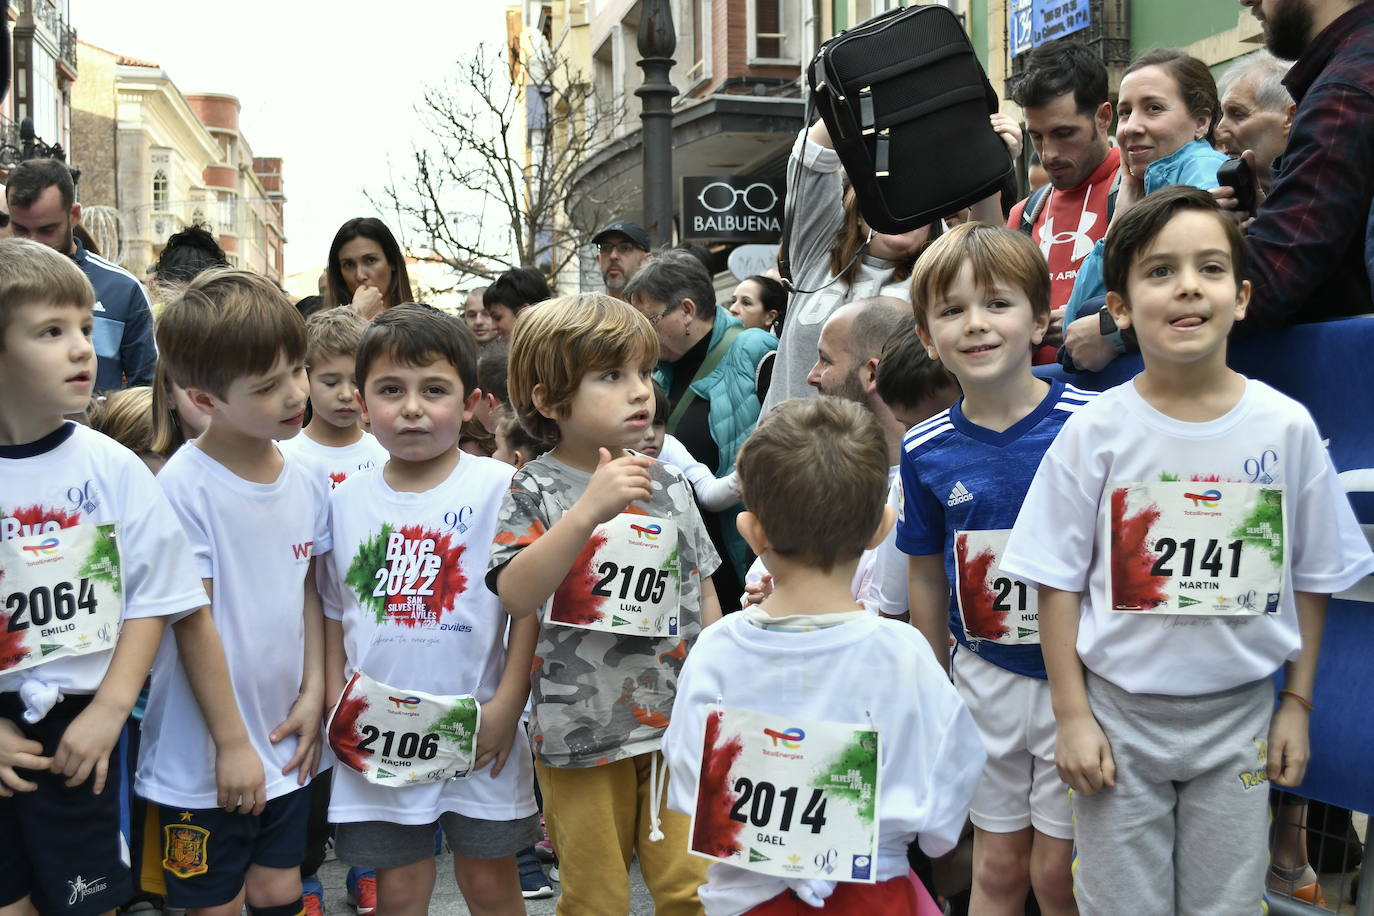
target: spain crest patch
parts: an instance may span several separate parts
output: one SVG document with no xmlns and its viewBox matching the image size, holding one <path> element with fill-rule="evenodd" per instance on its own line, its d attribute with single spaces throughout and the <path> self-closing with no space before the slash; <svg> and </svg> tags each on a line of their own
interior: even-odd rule
<svg viewBox="0 0 1374 916">
<path fill-rule="evenodd" d="M 198 826 L 179 824 L 164 826 L 164 857 L 162 862 L 164 869 L 179 878 L 184 879 L 208 872 L 208 841 L 210 837 L 210 831 Z"/>
</svg>

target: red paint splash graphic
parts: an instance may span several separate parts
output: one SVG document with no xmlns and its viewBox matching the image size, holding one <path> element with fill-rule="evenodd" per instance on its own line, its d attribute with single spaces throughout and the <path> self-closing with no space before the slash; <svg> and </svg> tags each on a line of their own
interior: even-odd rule
<svg viewBox="0 0 1374 916">
<path fill-rule="evenodd" d="M 608 541 L 608 536 L 603 532 L 595 533 L 579 554 L 568 574 L 554 593 L 550 619 L 557 622 L 583 625 L 601 621 L 606 616 L 601 606 L 605 600 L 592 591 L 600 578 L 595 569 L 596 554 Z"/>
<path fill-rule="evenodd" d="M 347 474 L 343 472 L 330 472 L 329 476 L 331 483 L 331 490 L 347 479 Z"/>
<path fill-rule="evenodd" d="M 27 531 L 29 535 L 41 533 L 48 522 L 56 522 L 61 529 L 76 526 L 80 520 L 80 512 L 69 513 L 62 510 L 35 505 L 15 510 L 9 515 L 19 523 L 21 532 Z"/>
<path fill-rule="evenodd" d="M 1160 516 L 1160 509 L 1152 504 L 1129 518 L 1125 518 L 1127 493 L 1127 488 L 1116 488 L 1111 495 L 1111 521 L 1112 607 L 1118 610 L 1147 609 L 1156 607 L 1168 600 L 1161 588 L 1168 578 L 1152 575 L 1151 570 L 1158 557 L 1145 546 L 1151 529 Z"/>
<path fill-rule="evenodd" d="M 366 768 L 366 761 L 370 754 L 358 748 L 363 737 L 357 726 L 359 717 L 369 707 L 365 695 L 358 694 L 343 697 L 330 723 L 327 739 L 331 748 L 340 761 L 351 768 L 360 772 Z"/>
<path fill-rule="evenodd" d="M 434 555 L 441 558 L 439 572 L 430 586 L 433 593 L 416 602 L 414 596 L 399 594 L 389 596 L 387 600 L 387 617 L 390 622 L 403 626 L 413 627 L 425 624 L 435 624 L 441 617 L 454 609 L 458 596 L 466 591 L 468 580 L 463 570 L 461 561 L 467 545 L 463 544 L 453 546 L 448 535 L 416 525 L 402 527 L 399 531 L 408 543 L 419 543 L 428 539 L 434 541 Z M 422 577 L 414 584 L 421 585 L 426 577 Z"/>
<path fill-rule="evenodd" d="M 691 847 L 695 851 L 720 858 L 727 858 L 736 854 L 742 849 L 739 837 L 744 824 L 730 818 L 730 811 L 736 800 L 730 777 L 731 769 L 742 752 L 742 744 L 738 734 L 723 742 L 720 733 L 722 714 L 717 711 L 709 711 L 706 720 L 702 768 L 699 778 L 697 810 Z"/>
<path fill-rule="evenodd" d="M 1009 636 L 1010 630 L 1005 621 L 1008 612 L 995 609 L 995 595 L 987 584 L 987 578 L 995 560 L 994 554 L 985 548 L 972 558 L 968 557 L 967 534 L 958 534 L 956 541 L 959 599 L 965 627 L 970 637 L 988 639 L 997 639 Z"/>
<path fill-rule="evenodd" d="M 0 613 L 0 671 L 4 671 L 17 665 L 29 656 L 30 650 L 23 646 L 25 631 L 9 632 L 9 622 L 11 615 L 6 613 Z"/>
</svg>

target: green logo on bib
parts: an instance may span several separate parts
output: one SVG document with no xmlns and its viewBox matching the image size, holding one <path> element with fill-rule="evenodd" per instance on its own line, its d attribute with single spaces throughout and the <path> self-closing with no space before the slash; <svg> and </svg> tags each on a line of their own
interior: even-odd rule
<svg viewBox="0 0 1374 916">
<path fill-rule="evenodd" d="M 41 644 L 40 649 L 42 656 L 46 656 L 49 654 L 62 648 L 62 644 Z"/>
<path fill-rule="evenodd" d="M 377 776 L 379 779 L 386 778 L 395 778 L 396 774 L 390 771 L 379 768 L 377 772 Z"/>
<path fill-rule="evenodd" d="M 749 851 L 749 862 L 753 863 L 756 862 L 770 861 L 769 857 L 766 856 L 751 847 Z"/>
<path fill-rule="evenodd" d="M 1033 629 L 1022 627 L 1018 627 L 1018 638 L 1026 638 L 1035 635 L 1037 631 Z"/>
<path fill-rule="evenodd" d="M 617 616 L 613 616 L 612 621 L 613 626 L 626 626 L 631 625 L 631 621 L 621 618 Z"/>
<path fill-rule="evenodd" d="M 1177 600 L 1180 608 L 1184 608 L 1202 603 L 1200 601 L 1186 596 L 1180 595 Z"/>
</svg>

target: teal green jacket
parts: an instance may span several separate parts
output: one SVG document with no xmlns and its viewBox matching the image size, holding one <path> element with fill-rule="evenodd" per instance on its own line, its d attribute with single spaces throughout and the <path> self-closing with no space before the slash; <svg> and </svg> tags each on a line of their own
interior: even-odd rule
<svg viewBox="0 0 1374 916">
<path fill-rule="evenodd" d="M 738 452 L 756 424 L 761 407 L 756 388 L 756 368 L 767 353 L 777 349 L 778 339 L 769 332 L 759 329 L 747 329 L 738 334 L 719 363 L 708 375 L 693 382 L 690 387 L 696 396 L 708 401 L 708 426 L 720 455 L 720 463 L 713 471 L 717 477 L 724 477 L 733 470 Z M 729 556 L 742 578 L 745 571 L 744 559 L 747 548 L 735 527 L 734 519 L 742 507 L 736 506 L 719 514 Z M 713 349 L 729 328 L 742 326 L 739 320 L 718 304 L 707 350 Z M 662 361 L 656 366 L 655 377 L 665 391 L 671 390 L 674 368 L 672 363 Z"/>
</svg>

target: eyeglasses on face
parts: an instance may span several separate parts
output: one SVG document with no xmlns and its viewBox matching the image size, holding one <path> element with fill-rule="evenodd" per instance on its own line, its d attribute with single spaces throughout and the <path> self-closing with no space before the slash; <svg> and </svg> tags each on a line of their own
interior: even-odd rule
<svg viewBox="0 0 1374 916">
<path fill-rule="evenodd" d="M 638 246 L 630 242 L 622 242 L 620 243 L 601 243 L 596 246 L 599 253 L 603 255 L 607 255 L 613 252 L 617 253 L 622 256 L 626 256 L 639 249 Z"/>
</svg>

